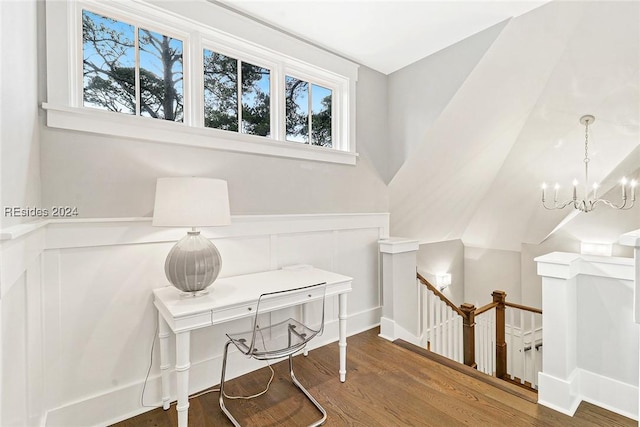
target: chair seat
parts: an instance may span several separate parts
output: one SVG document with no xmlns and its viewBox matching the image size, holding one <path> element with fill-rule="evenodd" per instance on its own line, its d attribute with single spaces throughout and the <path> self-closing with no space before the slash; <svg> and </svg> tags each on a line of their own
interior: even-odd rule
<svg viewBox="0 0 640 427">
<path fill-rule="evenodd" d="M 280 322 L 261 329 L 257 324 L 254 330 L 226 335 L 242 354 L 248 355 L 251 350 L 250 346 L 255 332 L 254 348 L 250 355 L 259 360 L 266 360 L 279 358 L 293 354 L 303 349 L 309 341 L 319 333 L 320 329 L 314 330 L 292 318 Z"/>
</svg>

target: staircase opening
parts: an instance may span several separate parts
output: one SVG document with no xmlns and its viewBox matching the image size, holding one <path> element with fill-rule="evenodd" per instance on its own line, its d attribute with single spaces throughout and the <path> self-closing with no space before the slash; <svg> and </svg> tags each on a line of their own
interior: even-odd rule
<svg viewBox="0 0 640 427">
<path fill-rule="evenodd" d="M 422 285 L 422 301 L 421 318 L 423 334 L 421 344 L 424 349 L 443 357 L 467 366 L 485 374 L 525 389 L 537 392 L 538 384 L 538 374 L 542 369 L 542 310 L 535 308 L 509 302 L 504 291 L 497 290 L 492 293 L 492 301 L 477 309 L 473 304 L 465 303 L 458 307 L 418 272 L 417 277 L 418 283 Z"/>
</svg>

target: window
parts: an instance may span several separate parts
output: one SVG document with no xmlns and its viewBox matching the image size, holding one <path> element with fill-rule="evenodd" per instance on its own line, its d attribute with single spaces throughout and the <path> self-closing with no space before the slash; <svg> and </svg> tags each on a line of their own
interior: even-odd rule
<svg viewBox="0 0 640 427">
<path fill-rule="evenodd" d="M 286 140 L 291 141 L 302 142 L 332 148 L 332 113 L 331 109 L 332 101 L 332 90 L 286 75 L 285 81 L 286 117 Z"/>
<path fill-rule="evenodd" d="M 42 104 L 47 113 L 47 126 L 130 138 L 235 151 L 348 164 L 355 164 L 355 84 L 358 67 L 351 62 L 254 22 L 243 22 L 241 31 L 251 39 L 241 39 L 235 34 L 239 17 L 231 11 L 207 2 L 185 6 L 172 2 L 151 3 L 128 0 L 109 2 L 98 0 L 77 0 L 65 2 L 46 0 L 47 38 L 47 102 Z"/>
<path fill-rule="evenodd" d="M 83 10 L 82 17 L 83 51 L 83 101 L 85 106 L 112 111 L 174 121 L 183 121 L 183 80 L 182 60 L 183 42 L 174 38 L 85 10 Z"/>
<path fill-rule="evenodd" d="M 205 127 L 234 131 L 241 129 L 242 133 L 270 137 L 271 110 L 270 105 L 270 70 L 205 49 L 204 54 L 204 109 Z"/>
</svg>

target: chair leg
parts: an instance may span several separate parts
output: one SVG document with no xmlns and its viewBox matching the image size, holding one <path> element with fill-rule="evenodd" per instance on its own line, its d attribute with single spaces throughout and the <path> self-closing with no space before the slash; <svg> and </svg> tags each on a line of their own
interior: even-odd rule
<svg viewBox="0 0 640 427">
<path fill-rule="evenodd" d="M 319 404 L 316 400 L 302 385 L 295 376 L 293 366 L 293 356 L 289 354 L 289 365 L 290 375 L 293 382 L 306 396 L 315 406 L 319 410 L 322 415 L 321 419 L 309 425 L 309 427 L 314 427 L 319 426 L 324 424 L 327 418 L 327 414 L 323 407 Z"/>
<path fill-rule="evenodd" d="M 233 342 L 229 340 L 226 344 L 224 348 L 220 386 L 219 405 L 222 410 L 235 427 L 242 427 L 239 423 L 233 416 L 225 406 L 224 401 L 224 387 L 226 368 L 227 358 L 229 346 Z"/>
</svg>

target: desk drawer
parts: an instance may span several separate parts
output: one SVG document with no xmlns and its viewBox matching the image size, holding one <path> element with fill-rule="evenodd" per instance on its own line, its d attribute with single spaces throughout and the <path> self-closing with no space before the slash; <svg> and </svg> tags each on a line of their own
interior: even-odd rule
<svg viewBox="0 0 640 427">
<path fill-rule="evenodd" d="M 245 317 L 254 316 L 256 311 L 257 301 L 252 303 L 229 308 L 217 310 L 212 311 L 212 323 L 215 324 L 232 320 Z"/>
<path fill-rule="evenodd" d="M 205 312 L 197 313 L 195 314 L 177 317 L 173 319 L 168 318 L 165 316 L 171 328 L 175 332 L 179 332 L 187 330 L 191 330 L 200 328 L 210 326 L 212 325 L 211 316 L 211 311 L 207 311 Z"/>
</svg>

